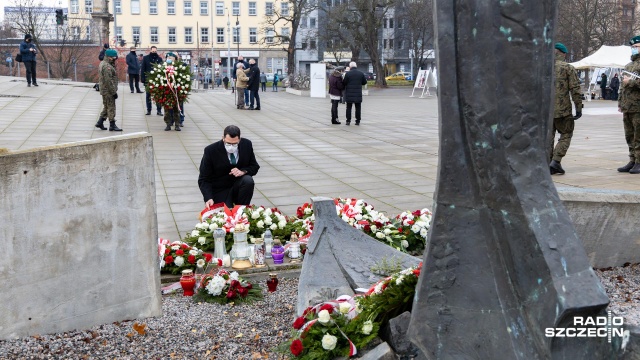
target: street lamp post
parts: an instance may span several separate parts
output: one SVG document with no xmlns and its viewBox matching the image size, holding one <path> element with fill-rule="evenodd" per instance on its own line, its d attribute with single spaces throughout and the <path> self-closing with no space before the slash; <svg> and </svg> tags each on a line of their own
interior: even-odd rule
<svg viewBox="0 0 640 360">
<path fill-rule="evenodd" d="M 227 75 L 231 80 L 232 75 L 231 74 L 231 66 L 230 62 L 231 62 L 230 48 L 231 40 L 230 21 L 230 15 L 228 11 L 228 8 L 226 8 L 228 18 L 227 27 L 228 49 L 227 70 Z"/>
<path fill-rule="evenodd" d="M 240 55 L 239 56 L 240 38 L 240 34 L 239 21 L 238 16 L 237 14 L 236 25 L 236 33 L 238 36 L 237 54 L 238 59 Z"/>
<path fill-rule="evenodd" d="M 214 54 L 214 43 L 213 38 L 214 34 L 213 21 L 213 14 L 214 10 L 213 5 L 213 0 L 210 0 L 210 13 L 211 17 L 210 22 L 210 31 L 209 29 L 211 48 L 211 74 L 210 78 L 213 86 L 214 80 L 214 63 L 215 59 Z"/>
</svg>

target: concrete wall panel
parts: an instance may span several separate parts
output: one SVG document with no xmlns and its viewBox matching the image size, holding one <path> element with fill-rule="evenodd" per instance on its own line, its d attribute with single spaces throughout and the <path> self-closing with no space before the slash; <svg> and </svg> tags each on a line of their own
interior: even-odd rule
<svg viewBox="0 0 640 360">
<path fill-rule="evenodd" d="M 121 320 L 162 315 L 157 254 L 157 225 L 152 137 L 146 132 L 100 139 L 15 152 L 0 157 L 0 242 L 2 249 L 0 260 L 0 334 L 2 339 L 88 328 L 94 325 Z"/>
</svg>

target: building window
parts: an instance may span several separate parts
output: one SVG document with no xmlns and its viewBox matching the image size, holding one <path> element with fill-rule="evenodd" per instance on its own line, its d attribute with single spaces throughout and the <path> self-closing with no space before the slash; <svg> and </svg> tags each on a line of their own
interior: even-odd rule
<svg viewBox="0 0 640 360">
<path fill-rule="evenodd" d="M 404 24 L 402 23 L 404 23 L 403 19 L 398 19 L 397 22 L 397 27 L 398 29 L 402 29 L 404 28 Z"/>
<path fill-rule="evenodd" d="M 394 39 L 389 39 L 389 49 L 393 49 L 394 47 Z"/>
<path fill-rule="evenodd" d="M 289 16 L 289 3 L 285 2 L 282 2 L 281 5 L 281 16 Z"/>
<path fill-rule="evenodd" d="M 80 28 L 76 26 L 72 27 L 72 39 L 75 40 L 79 40 L 80 38 Z"/>
<path fill-rule="evenodd" d="M 257 43 L 257 28 L 249 28 L 249 42 L 253 44 L 253 43 Z"/>
<path fill-rule="evenodd" d="M 224 28 L 223 27 L 220 27 L 216 28 L 216 42 L 219 43 L 224 43 L 225 38 L 224 34 L 225 34 Z"/>
<path fill-rule="evenodd" d="M 383 49 L 387 49 L 388 40 L 387 39 L 383 39 Z"/>
<path fill-rule="evenodd" d="M 309 19 L 309 27 L 312 28 L 316 28 L 317 24 L 316 22 L 316 18 L 314 17 L 313 17 Z"/>
<path fill-rule="evenodd" d="M 117 26 L 119 27 L 116 27 L 116 34 L 117 40 L 118 42 L 123 39 L 122 28 L 121 26 Z"/>
<path fill-rule="evenodd" d="M 154 44 L 157 43 L 158 43 L 158 27 L 150 27 L 150 42 Z"/>
<path fill-rule="evenodd" d="M 240 2 L 235 1 L 233 2 L 232 3 L 232 14 L 233 16 L 237 16 L 240 15 Z"/>
<path fill-rule="evenodd" d="M 200 29 L 201 41 L 203 43 L 208 43 L 209 41 L 209 29 L 208 27 L 204 27 Z"/>
<path fill-rule="evenodd" d="M 315 50 L 317 46 L 316 45 L 316 40 L 310 40 L 310 44 L 309 47 L 311 50 Z"/>
<path fill-rule="evenodd" d="M 404 40 L 399 40 L 397 43 L 398 49 L 404 49 Z"/>
<path fill-rule="evenodd" d="M 89 41 L 91 40 L 91 28 L 90 26 L 86 26 L 86 40 Z"/>
<path fill-rule="evenodd" d="M 302 50 L 306 50 L 307 48 L 307 44 L 306 42 L 302 42 L 301 45 Z"/>
<path fill-rule="evenodd" d="M 120 0 L 115 0 L 115 10 L 116 14 L 122 14 L 122 1 Z"/>
<path fill-rule="evenodd" d="M 249 2 L 249 15 L 252 16 L 256 16 L 257 14 L 257 6 L 256 2 Z"/>
<path fill-rule="evenodd" d="M 301 17 L 300 22 L 300 28 L 304 29 L 307 28 L 308 18 L 306 17 Z"/>
<path fill-rule="evenodd" d="M 388 20 L 389 19 L 385 18 L 383 20 L 383 27 L 384 29 L 388 28 Z"/>
<path fill-rule="evenodd" d="M 224 2 L 218 1 L 216 1 L 216 15 L 221 16 L 225 15 L 224 14 Z"/>
<path fill-rule="evenodd" d="M 169 27 L 168 30 L 168 42 L 174 44 L 172 43 L 176 43 L 176 28 L 174 27 Z"/>
<path fill-rule="evenodd" d="M 77 14 L 79 10 L 79 6 L 78 1 L 80 0 L 71 0 L 70 3 L 70 9 L 71 13 L 76 14 Z"/>
<path fill-rule="evenodd" d="M 131 0 L 131 14 L 140 14 L 140 1 L 138 0 Z"/>
<path fill-rule="evenodd" d="M 393 18 L 389 18 L 389 28 L 392 29 L 394 28 L 394 20 Z"/>
<path fill-rule="evenodd" d="M 167 13 L 170 15 L 174 15 L 176 14 L 175 7 L 175 1 L 171 0 L 170 0 L 168 1 L 167 2 Z"/>
<path fill-rule="evenodd" d="M 239 29 L 240 31 L 239 27 L 234 27 L 233 30 L 233 41 L 234 43 L 238 43 L 240 42 Z"/>
<path fill-rule="evenodd" d="M 283 43 L 287 43 L 289 42 L 290 34 L 289 28 L 281 28 L 281 38 Z"/>
<path fill-rule="evenodd" d="M 185 0 L 184 3 L 184 14 L 187 15 L 191 15 L 192 13 L 192 2 L 188 0 Z"/>
<path fill-rule="evenodd" d="M 200 1 L 200 15 L 208 15 L 208 1 Z"/>
<path fill-rule="evenodd" d="M 132 35 L 134 43 L 140 44 L 140 27 L 132 27 Z"/>
<path fill-rule="evenodd" d="M 191 43 L 193 42 L 192 33 L 192 28 L 190 27 L 185 27 L 184 31 L 185 33 L 185 43 Z"/>
<path fill-rule="evenodd" d="M 400 72 L 405 72 L 406 70 L 406 65 L 404 64 L 400 64 Z"/>
<path fill-rule="evenodd" d="M 273 43 L 274 39 L 274 29 L 272 28 L 267 28 L 266 31 L 266 42 L 269 43 Z"/>
<path fill-rule="evenodd" d="M 90 14 L 93 12 L 93 1 L 91 0 L 85 0 L 85 13 Z"/>
<path fill-rule="evenodd" d="M 266 2 L 265 5 L 265 15 L 268 16 L 272 16 L 273 14 L 273 2 Z"/>
<path fill-rule="evenodd" d="M 156 0 L 150 0 L 149 3 L 149 14 L 155 15 L 158 13 L 157 2 Z"/>
</svg>

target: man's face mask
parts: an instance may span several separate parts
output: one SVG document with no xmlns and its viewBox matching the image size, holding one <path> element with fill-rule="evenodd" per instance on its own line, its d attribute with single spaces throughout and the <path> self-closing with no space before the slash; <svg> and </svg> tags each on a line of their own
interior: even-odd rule
<svg viewBox="0 0 640 360">
<path fill-rule="evenodd" d="M 634 55 L 638 55 L 639 52 L 638 49 L 639 48 L 633 47 L 631 49 L 631 54 Z"/>
<path fill-rule="evenodd" d="M 232 153 L 236 151 L 238 147 L 238 144 L 229 144 L 225 143 L 225 148 L 228 153 Z"/>
<path fill-rule="evenodd" d="M 172 59 L 167 59 L 166 63 L 170 65 L 174 62 L 173 61 Z"/>
</svg>

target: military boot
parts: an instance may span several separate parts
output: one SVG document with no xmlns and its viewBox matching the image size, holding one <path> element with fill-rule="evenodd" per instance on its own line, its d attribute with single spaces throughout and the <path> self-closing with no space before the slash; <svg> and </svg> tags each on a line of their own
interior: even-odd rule
<svg viewBox="0 0 640 360">
<path fill-rule="evenodd" d="M 631 161 L 624 166 L 617 169 L 618 172 L 630 172 L 630 170 L 634 167 L 635 163 L 634 161 Z"/>
<path fill-rule="evenodd" d="M 175 131 L 181 131 L 180 125 L 178 124 L 176 124 L 175 127 Z"/>
<path fill-rule="evenodd" d="M 107 129 L 104 125 L 105 118 L 100 117 L 95 126 L 96 127 L 102 130 L 107 130 Z"/>
<path fill-rule="evenodd" d="M 121 129 L 116 126 L 116 122 L 114 121 L 110 121 L 110 124 L 109 131 L 124 131 Z"/>
<path fill-rule="evenodd" d="M 640 174 L 640 163 L 635 163 L 632 169 L 630 170 L 629 171 L 630 174 Z"/>
<path fill-rule="evenodd" d="M 552 174 L 565 174 L 565 172 L 560 163 L 560 162 L 554 160 L 553 159 L 549 165 L 551 173 Z"/>
</svg>

